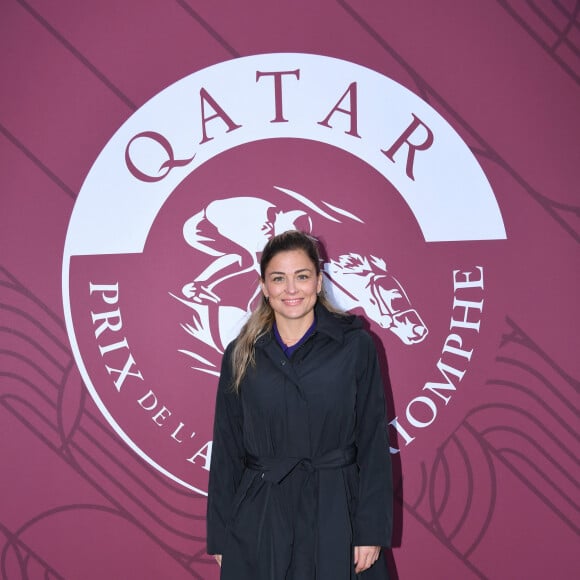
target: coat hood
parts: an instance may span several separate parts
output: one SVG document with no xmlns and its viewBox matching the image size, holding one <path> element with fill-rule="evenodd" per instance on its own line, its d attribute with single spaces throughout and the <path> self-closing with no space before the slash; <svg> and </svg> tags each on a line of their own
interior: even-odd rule
<svg viewBox="0 0 580 580">
<path fill-rule="evenodd" d="M 317 319 L 317 331 L 323 333 L 340 342 L 344 340 L 345 334 L 363 328 L 363 323 L 360 317 L 346 313 L 335 313 L 330 311 L 318 302 L 315 307 L 315 312 Z"/>
</svg>

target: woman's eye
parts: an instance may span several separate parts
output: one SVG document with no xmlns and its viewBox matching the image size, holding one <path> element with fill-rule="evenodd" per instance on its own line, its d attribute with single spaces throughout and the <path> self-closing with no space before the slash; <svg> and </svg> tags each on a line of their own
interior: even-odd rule
<svg viewBox="0 0 580 580">
<path fill-rule="evenodd" d="M 283 281 L 283 277 L 281 276 L 276 276 L 272 279 L 274 283 L 279 283 Z"/>
<path fill-rule="evenodd" d="M 310 277 L 306 274 L 302 274 L 298 276 L 298 279 L 301 280 L 306 280 Z"/>
</svg>

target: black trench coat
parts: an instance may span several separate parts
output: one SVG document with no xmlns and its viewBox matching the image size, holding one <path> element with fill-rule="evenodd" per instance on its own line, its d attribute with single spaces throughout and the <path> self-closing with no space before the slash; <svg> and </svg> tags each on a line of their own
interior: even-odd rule
<svg viewBox="0 0 580 580">
<path fill-rule="evenodd" d="M 250 367 L 240 386 L 239 396 L 231 388 L 231 345 L 226 349 L 217 394 L 207 516 L 209 554 L 223 554 L 221 580 L 355 580 L 352 546 L 389 546 L 392 526 L 392 480 L 387 438 L 383 385 L 374 344 L 357 317 L 337 316 L 316 305 L 316 332 L 288 359 L 271 333 L 261 338 L 256 343 L 255 367 Z M 379 580 L 388 578 L 384 558 L 358 577 L 365 580 Z"/>
</svg>

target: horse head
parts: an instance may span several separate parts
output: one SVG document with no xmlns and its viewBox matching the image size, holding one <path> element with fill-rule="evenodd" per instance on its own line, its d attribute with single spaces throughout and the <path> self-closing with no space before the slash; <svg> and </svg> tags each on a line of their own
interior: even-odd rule
<svg viewBox="0 0 580 580">
<path fill-rule="evenodd" d="M 325 278 L 325 289 L 330 299 L 335 305 L 344 310 L 362 308 L 366 316 L 383 328 L 391 330 L 403 343 L 410 345 L 423 341 L 428 333 L 427 327 L 411 304 L 401 284 L 388 272 L 384 260 L 371 255 L 370 257 L 354 253 L 342 255 L 337 259 L 323 264 L 322 270 Z"/>
</svg>

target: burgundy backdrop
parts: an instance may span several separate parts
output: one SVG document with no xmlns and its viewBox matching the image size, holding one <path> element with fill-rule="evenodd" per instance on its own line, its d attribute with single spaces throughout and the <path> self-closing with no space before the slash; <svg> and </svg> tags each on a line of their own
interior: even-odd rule
<svg viewBox="0 0 580 580">
<path fill-rule="evenodd" d="M 190 462 L 166 475 L 129 447 L 111 426 L 83 383 L 67 331 L 61 281 L 65 241 L 75 202 L 92 165 L 113 135 L 147 101 L 178 80 L 217 63 L 251 55 L 306 52 L 359 64 L 396 81 L 423 99 L 460 135 L 488 178 L 505 225 L 506 239 L 427 245 L 396 190 L 367 170 L 365 186 L 383 196 L 358 203 L 353 191 L 366 171 L 348 155 L 335 152 L 326 159 L 323 147 L 309 143 L 308 158 L 320 156 L 315 170 L 291 144 L 273 146 L 272 163 L 283 154 L 289 166 L 264 169 L 252 164 L 259 155 L 268 160 L 268 143 L 228 152 L 203 166 L 187 184 L 203 189 L 207 207 L 230 169 L 239 183 L 248 167 L 254 170 L 251 192 L 290 183 L 296 174 L 309 173 L 337 195 L 340 207 L 361 215 L 376 230 L 352 230 L 370 253 L 381 247 L 431 334 L 419 344 L 405 345 L 370 324 L 389 361 L 389 420 L 405 418 L 406 406 L 435 375 L 453 310 L 454 270 L 484 272 L 485 287 L 460 299 L 484 301 L 480 331 L 464 378 L 455 376 L 453 399 L 437 410 L 437 423 L 425 430 L 429 416 L 422 415 L 413 433 L 391 430 L 397 491 L 394 548 L 386 554 L 394 578 L 573 578 L 580 563 L 576 552 L 579 528 L 578 359 L 580 210 L 578 180 L 579 145 L 580 3 L 573 0 L 524 0 L 298 1 L 199 2 L 192 0 L 2 0 L 0 22 L 2 89 L 0 96 L 1 197 L 0 228 L 0 572 L 1 578 L 218 578 L 216 563 L 205 554 L 205 495 Z M 189 280 L 175 272 L 188 259 L 185 252 L 163 250 L 164 234 L 182 226 L 171 219 L 202 208 L 191 204 L 182 185 L 160 213 L 140 281 L 172 278 L 168 291 Z M 181 360 L 167 353 L 152 366 L 163 376 L 184 376 L 207 386 L 192 409 L 186 396 L 170 401 L 190 430 L 212 415 L 216 376 L 178 368 Z M 162 327 L 170 313 L 177 343 L 183 337 L 175 302 L 149 310 L 148 287 L 132 284 L 133 310 L 126 313 L 143 340 Z M 164 455 L 153 429 L 138 445 Z M 94 257 L 89 266 L 102 273 L 116 263 Z M 339 235 L 325 225 L 328 255 Z M 199 95 L 192 95 L 192 115 L 199 116 Z M 336 104 L 343 91 L 332 95 L 326 113 Z M 155 345 L 143 344 L 141 352 L 155 355 Z M 82 269 L 76 281 L 88 293 Z M 90 349 L 89 340 L 80 336 L 81 351 Z M 276 206 L 283 199 L 271 189 Z"/>
</svg>

